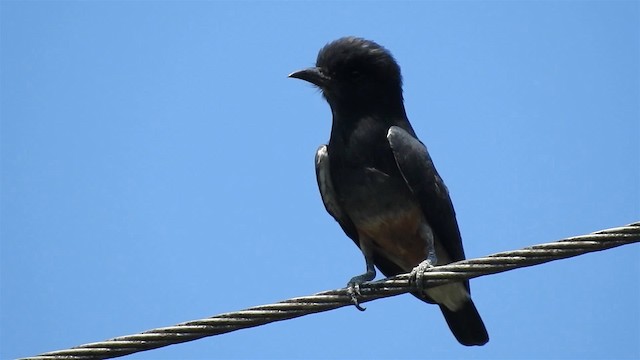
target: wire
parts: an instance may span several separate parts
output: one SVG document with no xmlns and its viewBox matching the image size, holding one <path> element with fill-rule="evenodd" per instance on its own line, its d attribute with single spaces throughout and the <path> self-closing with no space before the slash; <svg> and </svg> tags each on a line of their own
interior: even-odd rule
<svg viewBox="0 0 640 360">
<path fill-rule="evenodd" d="M 213 317 L 181 323 L 173 326 L 158 328 L 136 334 L 117 337 L 105 341 L 85 344 L 69 349 L 49 352 L 24 359 L 101 359 L 112 358 L 243 329 L 353 305 L 345 288 L 321 292 L 313 295 L 294 298 L 271 304 L 252 307 L 241 311 L 220 314 Z M 640 221 L 626 226 L 602 230 L 586 235 L 572 237 L 554 242 L 537 245 L 517 250 L 498 253 L 484 257 L 461 261 L 428 269 L 423 276 L 423 288 L 429 288 L 451 282 L 493 274 L 616 247 L 640 241 Z M 360 285 L 360 304 L 380 298 L 395 296 L 416 289 L 416 284 L 410 280 L 410 274 L 403 274 L 398 276 Z"/>
</svg>

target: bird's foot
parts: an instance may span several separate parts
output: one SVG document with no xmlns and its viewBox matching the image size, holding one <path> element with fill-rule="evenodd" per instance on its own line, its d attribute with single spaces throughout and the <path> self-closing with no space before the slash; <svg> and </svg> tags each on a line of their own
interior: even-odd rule
<svg viewBox="0 0 640 360">
<path fill-rule="evenodd" d="M 359 304 L 359 299 L 362 295 L 360 291 L 360 285 L 375 278 L 375 272 L 366 271 L 368 272 L 354 277 L 347 283 L 347 292 L 351 298 L 352 302 L 357 309 L 361 311 L 367 310 Z"/>
<path fill-rule="evenodd" d="M 425 272 L 429 269 L 435 267 L 437 260 L 434 254 L 430 254 L 427 259 L 423 261 L 413 269 L 410 273 L 410 279 L 416 286 L 419 290 L 423 291 L 423 280 Z"/>
</svg>

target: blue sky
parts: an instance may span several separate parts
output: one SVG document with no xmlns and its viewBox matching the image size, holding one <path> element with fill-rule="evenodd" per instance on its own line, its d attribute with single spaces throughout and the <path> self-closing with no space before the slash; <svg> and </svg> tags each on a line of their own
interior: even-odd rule
<svg viewBox="0 0 640 360">
<path fill-rule="evenodd" d="M 313 64 L 318 50 L 327 42 L 348 34 L 371 38 L 391 50 L 403 69 L 407 112 L 418 134 L 427 145 L 454 201 L 468 258 L 640 221 L 640 3 L 635 1 L 455 2 L 35 2 L 0 2 L 1 118 L 1 276 L 0 359 L 28 356 L 343 286 L 350 277 L 365 270 L 361 254 L 324 210 L 316 187 L 313 159 L 317 147 L 328 140 L 331 123 L 329 108 L 316 89 L 286 74 Z M 133 355 L 129 359 L 439 358 L 516 359 L 628 359 L 640 357 L 640 246 L 633 245 L 471 281 L 474 299 L 492 338 L 485 347 L 466 348 L 454 341 L 438 309 L 406 295 L 369 303 L 367 312 L 346 308 Z"/>
</svg>

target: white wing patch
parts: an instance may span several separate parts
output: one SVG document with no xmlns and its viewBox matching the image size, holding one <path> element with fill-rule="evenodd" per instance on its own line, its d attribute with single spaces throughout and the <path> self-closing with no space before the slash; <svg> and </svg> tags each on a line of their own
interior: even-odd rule
<svg viewBox="0 0 640 360">
<path fill-rule="evenodd" d="M 343 219 L 345 215 L 338 201 L 334 186 L 333 185 L 330 171 L 328 151 L 327 145 L 321 145 L 316 152 L 315 162 L 318 185 L 324 205 L 328 212 L 336 219 Z"/>
</svg>

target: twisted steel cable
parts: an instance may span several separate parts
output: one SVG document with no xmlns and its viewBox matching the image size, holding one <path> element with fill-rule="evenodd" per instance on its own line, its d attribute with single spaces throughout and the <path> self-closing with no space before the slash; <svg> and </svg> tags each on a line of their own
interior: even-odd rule
<svg viewBox="0 0 640 360">
<path fill-rule="evenodd" d="M 137 334 L 122 336 L 99 342 L 84 344 L 73 348 L 45 353 L 24 359 L 101 359 L 112 358 L 243 329 L 352 305 L 351 297 L 345 288 L 321 292 L 313 295 L 288 299 L 274 304 L 262 305 L 235 312 L 225 313 L 208 318 L 190 321 L 167 327 L 153 329 Z M 428 269 L 422 279 L 424 288 L 430 288 L 454 281 L 473 278 L 540 264 L 592 252 L 604 250 L 640 241 L 640 221 L 625 226 L 601 230 L 590 234 L 572 237 L 550 243 L 536 245 L 518 250 L 502 252 L 480 258 L 470 259 Z M 397 276 L 361 285 L 359 299 L 361 303 L 405 293 L 416 289 L 416 285 L 408 273 Z"/>
</svg>

